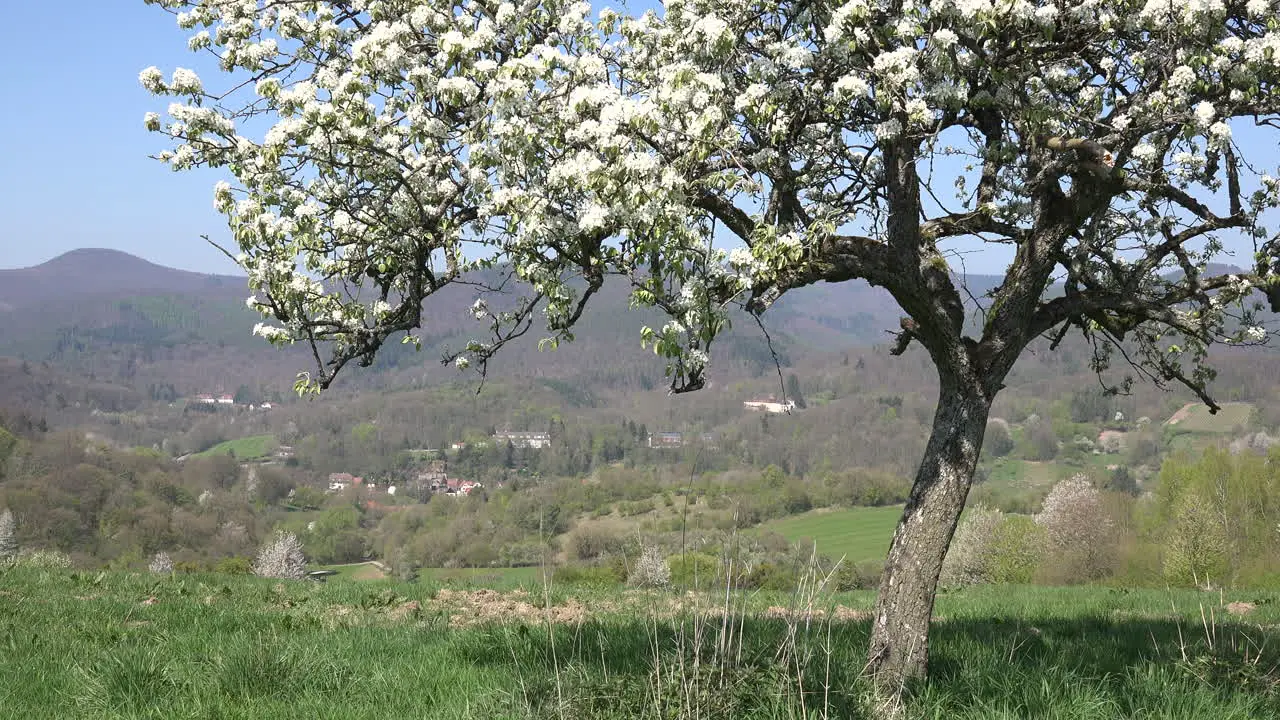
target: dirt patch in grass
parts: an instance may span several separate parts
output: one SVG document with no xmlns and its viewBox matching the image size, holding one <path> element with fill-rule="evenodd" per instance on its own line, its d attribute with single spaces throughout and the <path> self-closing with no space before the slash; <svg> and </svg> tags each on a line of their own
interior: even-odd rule
<svg viewBox="0 0 1280 720">
<path fill-rule="evenodd" d="M 791 620 L 825 620 L 829 618 L 836 622 L 860 622 L 871 618 L 871 613 L 841 605 L 837 605 L 829 612 L 821 608 L 810 609 L 804 608 L 789 608 L 778 606 L 773 606 L 766 609 L 763 614 L 765 618 Z"/>
<path fill-rule="evenodd" d="M 1250 613 L 1256 609 L 1256 603 L 1238 601 L 1229 603 L 1224 607 L 1229 614 L 1236 615 L 1245 615 Z"/>
<path fill-rule="evenodd" d="M 1195 403 L 1188 403 L 1174 413 L 1165 423 L 1169 425 L 1176 425 L 1190 416 L 1192 411 L 1198 405 Z"/>
<path fill-rule="evenodd" d="M 351 571 L 350 576 L 351 579 L 360 581 L 385 579 L 387 576 L 378 566 L 372 563 L 367 563 Z"/>
<path fill-rule="evenodd" d="M 563 604 L 542 608 L 529 602 L 527 593 L 519 590 L 507 593 L 486 589 L 469 591 L 441 589 L 431 603 L 450 613 L 450 627 L 469 627 L 477 625 L 517 622 L 525 623 L 532 622 L 573 623 L 585 620 L 589 614 L 586 607 L 572 597 Z"/>
</svg>

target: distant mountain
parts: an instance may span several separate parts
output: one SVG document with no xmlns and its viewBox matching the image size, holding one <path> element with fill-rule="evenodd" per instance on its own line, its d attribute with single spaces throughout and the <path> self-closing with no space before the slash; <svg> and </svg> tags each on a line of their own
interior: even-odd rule
<svg viewBox="0 0 1280 720">
<path fill-rule="evenodd" d="M 234 391 L 243 381 L 249 385 L 289 378 L 277 363 L 284 358 L 249 335 L 257 316 L 243 305 L 249 290 L 244 277 L 189 272 L 161 266 L 120 251 L 105 249 L 79 249 L 29 268 L 0 270 L 0 356 L 10 356 L 89 378 L 93 382 L 118 382 L 136 387 L 157 384 L 175 385 L 180 394 L 205 389 Z"/>
<path fill-rule="evenodd" d="M 175 293 L 243 297 L 247 295 L 246 280 L 242 277 L 190 272 L 161 266 L 121 251 L 96 248 L 86 248 L 71 251 L 39 265 L 26 268 L 0 270 L 0 305 L 15 309 L 52 301 L 87 296 Z"/>
<path fill-rule="evenodd" d="M 196 273 L 164 267 L 119 251 L 81 248 L 34 267 L 0 271 L 0 356 L 12 356 L 105 381 L 141 387 L 171 384 L 179 395 L 212 391 L 233 392 L 242 385 L 288 390 L 295 373 L 312 367 L 302 348 L 280 352 L 250 334 L 259 318 L 242 304 L 248 292 L 244 277 Z M 713 366 L 719 378 L 750 377 L 773 371 L 774 352 L 785 365 L 804 353 L 839 350 L 888 341 L 887 331 L 897 329 L 900 310 L 887 292 L 860 282 L 816 285 L 786 294 L 762 319 L 773 343 L 772 353 L 753 318 L 735 313 L 732 329 L 713 346 Z M 539 352 L 537 328 L 497 359 L 493 372 L 533 377 L 574 378 L 584 386 L 620 390 L 662 387 L 662 361 L 639 348 L 639 330 L 644 324 L 660 325 L 664 319 L 655 311 L 630 309 L 627 284 L 620 280 L 605 284 L 575 331 L 576 340 L 555 352 Z M 441 353 L 485 332 L 466 312 L 476 296 L 473 287 L 451 286 L 428 302 L 422 353 L 401 345 L 389 345 L 371 370 L 348 372 L 343 382 L 359 385 L 427 385 L 455 374 L 438 366 Z M 977 296 L 999 283 L 998 276 L 969 276 L 970 289 Z"/>
</svg>

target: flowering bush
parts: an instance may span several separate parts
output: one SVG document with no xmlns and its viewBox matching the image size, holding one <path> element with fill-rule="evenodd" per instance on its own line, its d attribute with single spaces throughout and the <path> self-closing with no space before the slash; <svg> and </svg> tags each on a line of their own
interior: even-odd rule
<svg viewBox="0 0 1280 720">
<path fill-rule="evenodd" d="M 50 569 L 66 569 L 72 567 L 72 560 L 68 554 L 55 550 L 24 550 L 17 555 L 18 564 L 28 567 Z"/>
<path fill-rule="evenodd" d="M 990 545 L 996 530 L 1003 521 L 1003 514 L 1000 510 L 980 505 L 968 511 L 957 528 L 945 558 L 940 581 L 945 585 L 952 586 L 984 583 L 992 581 Z"/>
<path fill-rule="evenodd" d="M 149 564 L 148 568 L 150 573 L 157 574 L 172 574 L 174 571 L 174 565 L 169 555 L 165 552 L 159 552 L 154 555 Z"/>
<path fill-rule="evenodd" d="M 252 567 L 253 573 L 262 577 L 289 579 L 304 579 L 306 575 L 306 561 L 301 543 L 293 533 L 280 531 L 262 546 Z"/>
<path fill-rule="evenodd" d="M 627 580 L 629 586 L 641 588 L 666 588 L 671 586 L 671 571 L 665 559 L 658 548 L 652 545 L 645 545 L 632 568 Z"/>
<path fill-rule="evenodd" d="M 1054 573 L 1052 580 L 1067 582 L 1096 579 L 1105 576 L 1113 567 L 1115 559 L 1110 539 L 1114 524 L 1101 501 L 1101 494 L 1084 475 L 1077 474 L 1056 484 L 1045 499 L 1040 513 L 1035 516 L 1035 523 L 1044 530 L 1045 538 L 1045 549 Z"/>
</svg>

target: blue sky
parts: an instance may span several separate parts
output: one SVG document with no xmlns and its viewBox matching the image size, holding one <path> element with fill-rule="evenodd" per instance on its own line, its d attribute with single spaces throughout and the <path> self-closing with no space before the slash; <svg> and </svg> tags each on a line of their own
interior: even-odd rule
<svg viewBox="0 0 1280 720">
<path fill-rule="evenodd" d="M 236 266 L 199 237 L 229 238 L 224 219 L 212 208 L 212 186 L 219 176 L 210 172 L 174 173 L 148 156 L 164 148 L 164 138 L 145 132 L 141 120 L 147 110 L 163 112 L 169 101 L 146 94 L 136 81 L 139 71 L 152 64 L 168 71 L 175 66 L 194 66 L 198 58 L 186 50 L 185 35 L 167 12 L 138 0 L 79 0 L 75 2 L 7 2 L 0 39 L 0 187 L 0 268 L 32 266 L 77 247 L 107 247 L 126 251 L 164 265 L 202 272 L 235 273 Z"/>
<path fill-rule="evenodd" d="M 155 64 L 168 74 L 177 66 L 192 67 L 209 81 L 216 74 L 207 60 L 186 50 L 187 32 L 178 28 L 171 15 L 140 0 L 81 0 L 72 3 L 10 2 L 0 34 L 0 62 L 7 72 L 0 76 L 0 242 L 0 269 L 35 265 L 79 247 L 106 247 L 126 251 L 160 264 L 201 272 L 238 273 L 236 265 L 199 238 L 204 233 L 221 242 L 230 238 L 223 218 L 212 209 L 212 186 L 222 175 L 209 171 L 175 173 L 147 156 L 165 148 L 164 138 L 144 131 L 141 118 L 146 111 L 163 112 L 169 100 L 148 95 L 137 83 L 138 71 Z M 1007 247 L 974 250 L 976 242 L 959 242 L 967 272 L 1001 272 L 1011 253 Z M 1273 139 L 1234 122 L 1242 147 L 1261 151 L 1262 165 L 1273 168 L 1276 158 Z M 1250 244 L 1239 237 L 1226 240 L 1237 264 L 1250 263 Z"/>
</svg>

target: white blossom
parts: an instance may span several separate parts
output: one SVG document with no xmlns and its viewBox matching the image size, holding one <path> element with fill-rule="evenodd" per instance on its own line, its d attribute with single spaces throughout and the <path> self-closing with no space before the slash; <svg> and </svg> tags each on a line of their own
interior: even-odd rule
<svg viewBox="0 0 1280 720">
<path fill-rule="evenodd" d="M 177 94 L 198 94 L 202 92 L 202 84 L 200 79 L 194 71 L 183 68 L 178 68 L 174 70 L 169 86 L 170 91 Z"/>
<path fill-rule="evenodd" d="M 875 134 L 877 138 L 883 141 L 893 140 L 901 134 L 903 129 L 900 121 L 895 118 L 886 121 L 875 126 Z"/>
<path fill-rule="evenodd" d="M 1194 107 L 1194 115 L 1197 122 L 1202 128 L 1208 128 L 1213 121 L 1217 116 L 1216 110 L 1212 104 L 1207 101 L 1201 101 Z"/>
<path fill-rule="evenodd" d="M 1211 144 L 1220 148 L 1226 146 L 1230 140 L 1232 135 L 1230 127 L 1225 122 L 1215 122 L 1209 128 L 1209 139 Z"/>
<path fill-rule="evenodd" d="M 155 554 L 148 565 L 149 572 L 153 574 L 172 574 L 174 571 L 174 565 L 168 553 L 162 551 Z"/>
<path fill-rule="evenodd" d="M 162 71 L 154 66 L 150 66 L 139 73 L 139 82 L 147 91 L 158 94 L 165 91 L 164 78 Z"/>
<path fill-rule="evenodd" d="M 1144 163 L 1150 163 L 1159 159 L 1160 152 L 1155 146 L 1148 143 L 1144 143 L 1137 146 L 1131 151 L 1134 158 Z"/>
<path fill-rule="evenodd" d="M 958 37 L 955 32 L 947 28 L 941 28 L 933 33 L 931 40 L 932 44 L 938 48 L 945 49 L 952 47 L 957 43 Z"/>
<path fill-rule="evenodd" d="M 628 577 L 628 584 L 634 587 L 659 589 L 669 587 L 671 582 L 671 575 L 670 568 L 656 546 L 652 545 L 645 545 L 634 564 Z"/>
<path fill-rule="evenodd" d="M 833 91 L 842 96 L 852 98 L 865 96 L 869 90 L 869 86 L 867 82 L 860 77 L 852 74 L 848 74 L 840 78 L 833 86 Z"/>
<path fill-rule="evenodd" d="M 300 580 L 306 578 L 306 561 L 301 543 L 293 533 L 280 531 L 262 546 L 252 567 L 254 574 L 263 577 Z"/>
</svg>

